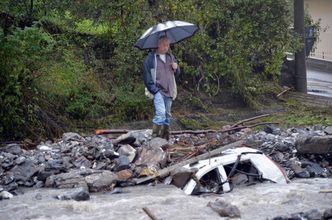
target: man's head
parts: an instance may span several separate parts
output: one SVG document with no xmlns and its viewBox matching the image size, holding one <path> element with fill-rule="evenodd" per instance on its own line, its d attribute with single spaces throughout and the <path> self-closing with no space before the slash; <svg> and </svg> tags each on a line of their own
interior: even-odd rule
<svg viewBox="0 0 332 220">
<path fill-rule="evenodd" d="M 159 54 L 163 54 L 167 53 L 170 47 L 170 43 L 168 38 L 166 36 L 162 36 L 164 37 L 159 38 L 158 42 L 158 46 L 157 51 Z"/>
</svg>

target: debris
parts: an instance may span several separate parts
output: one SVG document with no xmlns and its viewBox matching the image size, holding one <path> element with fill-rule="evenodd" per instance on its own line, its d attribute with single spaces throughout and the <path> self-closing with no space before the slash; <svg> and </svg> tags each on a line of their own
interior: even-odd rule
<svg viewBox="0 0 332 220">
<path fill-rule="evenodd" d="M 241 217 L 240 211 L 237 206 L 235 206 L 223 200 L 218 199 L 214 202 L 210 202 L 206 205 L 210 207 L 222 217 L 239 218 Z"/>
<path fill-rule="evenodd" d="M 158 218 L 150 211 L 151 210 L 146 207 L 144 207 L 142 208 L 145 213 L 152 219 L 150 220 L 158 220 Z"/>
<path fill-rule="evenodd" d="M 238 141 L 233 143 L 232 143 L 221 147 L 214 150 L 190 159 L 186 160 L 174 165 L 163 169 L 158 171 L 158 178 L 159 177 L 166 177 L 172 171 L 180 167 L 182 167 L 188 164 L 194 163 L 200 160 L 203 160 L 208 158 L 219 154 L 223 152 L 224 150 L 232 148 L 241 146 L 243 143 L 243 141 Z M 153 176 L 144 178 L 137 179 L 135 180 L 137 184 L 141 184 L 141 183 L 149 181 L 157 177 L 157 176 Z"/>
<path fill-rule="evenodd" d="M 211 184 L 205 186 L 212 192 L 216 193 L 221 191 L 223 192 L 227 192 L 231 190 L 230 179 L 236 171 L 246 174 L 249 176 L 255 176 L 259 181 L 267 180 L 278 183 L 287 183 L 288 180 L 283 170 L 261 152 L 257 150 L 245 147 L 240 147 L 242 148 L 229 149 L 222 152 L 223 156 L 213 157 L 207 159 L 198 161 L 197 163 L 184 166 L 186 168 L 197 168 L 198 170 L 195 174 L 196 179 L 191 179 L 183 189 L 187 195 L 200 193 L 200 184 L 196 183 L 202 179 Z M 238 165 L 243 162 L 250 162 L 250 164 L 245 165 L 246 170 L 239 169 Z M 256 173 L 249 172 L 252 165 L 257 171 Z M 207 179 L 203 179 L 205 175 L 209 175 Z M 226 171 L 227 166 L 229 167 Z"/>
<path fill-rule="evenodd" d="M 176 185 L 190 194 L 206 192 L 222 193 L 231 191 L 234 186 L 243 184 L 247 185 L 268 179 L 277 182 L 286 182 L 286 173 L 289 178 L 330 177 L 332 173 L 331 154 L 328 147 L 331 135 L 327 135 L 330 127 L 322 126 L 315 126 L 308 128 L 291 128 L 285 129 L 270 125 L 265 126 L 264 130 L 256 132 L 248 128 L 262 123 L 251 125 L 240 125 L 254 119 L 254 118 L 238 121 L 235 127 L 226 126 L 219 130 L 181 131 L 174 131 L 169 142 L 163 139 L 157 138 L 151 139 L 151 129 L 130 131 L 114 139 L 100 135 L 82 136 L 76 133 L 65 133 L 61 139 L 54 143 L 50 141 L 42 142 L 34 150 L 23 150 L 18 143 L 9 143 L 0 149 L 0 189 L 14 194 L 18 192 L 19 186 L 67 188 L 83 187 L 87 191 L 93 192 L 111 190 L 115 187 L 120 187 L 143 183 L 154 180 Z M 285 169 L 285 174 L 280 176 L 281 170 L 270 160 L 266 156 L 278 163 Z M 325 144 L 325 150 L 320 146 L 314 148 L 314 144 Z M 301 152 L 305 147 L 310 145 L 309 151 Z M 310 136 L 310 142 L 301 141 L 301 139 L 308 140 Z M 319 142 L 310 143 L 315 138 Z M 241 146 L 250 146 L 251 148 L 245 148 Z M 223 162 L 226 157 L 228 162 Z M 205 163 L 205 168 L 201 167 Z"/>
</svg>

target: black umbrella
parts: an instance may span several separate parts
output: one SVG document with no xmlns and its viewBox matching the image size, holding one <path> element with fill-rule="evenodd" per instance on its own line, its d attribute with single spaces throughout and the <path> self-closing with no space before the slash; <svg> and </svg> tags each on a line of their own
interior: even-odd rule
<svg viewBox="0 0 332 220">
<path fill-rule="evenodd" d="M 140 49 L 150 49 L 157 48 L 158 46 L 158 39 L 163 36 L 167 36 L 167 37 L 172 45 L 173 44 L 181 41 L 192 36 L 197 32 L 198 28 L 197 26 L 191 23 L 186 22 L 182 21 L 167 21 L 163 23 L 160 23 L 148 29 L 138 40 L 135 44 L 134 46 Z"/>
</svg>

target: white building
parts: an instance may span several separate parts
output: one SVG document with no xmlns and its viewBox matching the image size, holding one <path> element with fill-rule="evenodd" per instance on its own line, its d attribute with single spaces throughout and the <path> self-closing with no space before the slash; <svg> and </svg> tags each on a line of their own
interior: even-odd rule
<svg viewBox="0 0 332 220">
<path fill-rule="evenodd" d="M 312 58 L 316 58 L 321 59 L 328 60 L 332 61 L 332 0 L 304 0 L 305 6 L 314 21 L 321 19 L 321 30 L 318 45 L 317 43 L 317 48 L 311 55 Z"/>
</svg>

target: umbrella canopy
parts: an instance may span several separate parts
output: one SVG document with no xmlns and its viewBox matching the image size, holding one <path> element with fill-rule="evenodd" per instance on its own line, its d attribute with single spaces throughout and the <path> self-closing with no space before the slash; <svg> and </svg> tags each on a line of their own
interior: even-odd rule
<svg viewBox="0 0 332 220">
<path fill-rule="evenodd" d="M 150 49 L 157 48 L 158 46 L 158 42 L 159 38 L 166 35 L 172 45 L 173 44 L 181 41 L 192 36 L 197 32 L 198 28 L 197 26 L 191 23 L 186 22 L 182 21 L 166 21 L 168 22 L 160 23 L 148 29 L 138 40 L 135 44 L 134 46 L 140 49 Z"/>
</svg>

